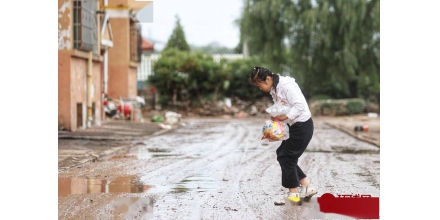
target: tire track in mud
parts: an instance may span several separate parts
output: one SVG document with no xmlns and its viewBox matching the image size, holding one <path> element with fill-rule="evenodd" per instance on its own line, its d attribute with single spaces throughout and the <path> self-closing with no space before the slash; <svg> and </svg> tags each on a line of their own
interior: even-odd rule
<svg viewBox="0 0 440 220">
<path fill-rule="evenodd" d="M 210 151 L 216 152 L 206 158 L 202 158 L 197 162 L 206 161 L 203 166 L 198 166 L 200 169 L 184 173 L 194 173 L 195 171 L 200 172 L 202 169 L 206 175 L 216 181 L 216 187 L 202 194 L 195 192 L 186 193 L 173 200 L 174 195 L 164 195 L 165 199 L 163 205 L 159 202 L 157 206 L 158 217 L 160 218 L 162 208 L 165 212 L 165 205 L 168 210 L 172 205 L 175 211 L 170 213 L 163 213 L 166 217 L 171 219 L 185 217 L 184 219 L 205 218 L 212 218 L 230 215 L 237 208 L 230 208 L 233 207 L 237 207 L 232 204 L 236 199 L 226 198 L 230 195 L 229 191 L 230 183 L 234 181 L 233 179 L 226 179 L 222 173 L 224 173 L 227 166 L 225 166 L 232 158 L 236 157 L 236 154 L 241 152 L 239 147 L 243 141 L 247 139 L 249 133 L 244 125 L 232 123 L 231 127 L 235 129 L 226 128 L 231 135 L 232 133 L 232 138 L 225 137 L 225 143 L 219 144 L 218 147 Z M 217 202 L 211 203 L 214 201 L 222 201 L 221 204 L 227 204 L 227 206 L 217 207 Z M 169 202 L 165 202 L 170 199 L 172 202 L 171 206 Z M 216 208 L 216 212 L 211 211 Z"/>
<path fill-rule="evenodd" d="M 210 145 L 210 149 L 199 156 L 198 157 L 194 157 L 187 161 L 187 160 L 180 161 L 180 158 L 168 159 L 171 160 L 177 160 L 178 166 L 174 163 L 171 163 L 156 170 L 142 176 L 142 180 L 148 181 L 150 179 L 154 179 L 155 182 L 169 183 L 173 183 L 178 182 L 184 179 L 184 178 L 193 174 L 211 162 L 220 159 L 228 154 L 240 140 L 240 136 L 245 132 L 243 126 L 236 126 L 229 125 L 228 127 L 236 129 L 238 131 L 234 131 L 235 135 L 230 132 L 226 138 L 222 139 L 221 142 Z M 185 158 L 192 154 L 201 150 L 197 148 L 182 156 Z M 233 137 L 228 138 L 230 134 Z M 165 175 L 168 178 L 164 179 Z"/>
<path fill-rule="evenodd" d="M 379 155 L 376 147 L 359 141 L 340 132 L 340 131 L 322 126 L 318 123 L 315 129 L 317 139 L 308 146 L 313 151 L 305 152 L 299 160 L 299 164 L 306 172 L 312 184 L 318 187 L 319 196 L 325 193 L 341 194 L 346 193 L 358 193 L 369 194 L 375 196 L 379 196 L 379 190 L 377 181 L 379 176 Z M 274 199 L 284 197 L 287 191 L 281 185 L 281 171 L 277 161 L 275 150 L 279 146 L 280 142 L 272 144 L 269 148 L 270 152 L 269 156 L 263 153 L 251 156 L 252 159 L 247 160 L 241 165 L 255 168 L 254 171 L 248 175 L 243 176 L 240 186 L 241 194 L 249 207 L 251 207 L 257 217 L 249 219 L 285 219 L 300 218 L 302 214 L 301 206 L 296 208 L 277 207 L 272 204 Z M 337 169 L 346 171 L 336 178 L 334 175 Z M 335 145 L 337 146 L 348 145 L 351 149 L 334 148 Z M 343 161 L 339 161 L 338 157 L 346 159 Z M 337 186 L 328 185 L 330 182 Z M 319 148 L 328 150 L 314 150 Z M 254 181 L 255 177 L 259 177 L 259 179 Z M 247 179 L 251 181 L 244 181 Z"/>
<path fill-rule="evenodd" d="M 276 157 L 275 151 L 280 143 L 271 143 L 267 150 L 255 151 L 249 151 L 249 147 L 245 147 L 236 161 L 225 168 L 225 177 L 230 177 L 234 176 L 233 181 L 229 180 L 228 185 L 223 187 L 224 192 L 229 188 L 229 193 L 222 196 L 216 196 L 216 202 L 210 202 L 209 197 L 204 204 L 208 208 L 212 205 L 212 207 L 219 208 L 215 204 L 221 203 L 227 204 L 229 209 L 225 211 L 218 210 L 210 215 L 208 210 L 204 212 L 206 217 L 210 218 L 224 216 L 228 216 L 224 219 L 238 219 L 242 218 L 251 219 L 286 219 L 299 218 L 301 215 L 301 207 L 295 208 L 289 208 L 285 206 L 278 207 L 273 205 L 273 200 L 278 196 L 282 198 L 287 191 L 280 185 L 281 173 Z M 345 188 L 355 192 L 369 193 L 373 195 L 378 194 L 378 188 L 374 187 L 354 187 L 359 179 L 352 179 L 353 173 L 359 171 L 359 167 L 368 162 L 364 160 L 369 156 L 364 154 L 359 155 L 341 152 L 337 152 L 332 146 L 338 145 L 340 146 L 345 145 L 358 150 L 367 149 L 371 150 L 369 146 L 350 137 L 344 137 L 344 134 L 334 129 L 323 127 L 319 125 L 316 128 L 317 140 L 311 143 L 310 148 L 312 152 L 305 152 L 301 158 L 300 162 L 300 166 L 306 170 L 313 184 L 319 188 L 320 195 L 326 192 L 333 193 L 333 194 L 346 192 L 341 190 L 341 187 L 330 188 L 322 183 L 334 182 L 337 185 L 344 185 L 339 182 L 345 182 L 351 178 L 352 185 L 346 185 Z M 334 173 L 334 170 L 353 165 L 349 163 L 340 163 L 335 159 L 336 155 L 349 158 L 355 157 L 352 162 L 359 164 L 344 174 L 348 178 L 331 178 L 328 174 Z M 229 201 L 227 197 L 234 197 L 237 196 L 236 201 Z M 253 143 L 257 146 L 257 142 L 249 141 L 248 145 Z M 377 159 L 378 155 L 373 153 L 372 157 Z M 240 171 L 237 171 L 236 167 L 239 167 Z M 237 210 L 235 213 L 229 210 Z M 255 131 L 258 135 L 260 131 Z"/>
<path fill-rule="evenodd" d="M 193 174 L 211 162 L 217 160 L 226 155 L 234 148 L 245 130 L 243 126 L 239 126 L 235 125 L 236 129 L 232 129 L 234 126 L 229 125 L 228 129 L 234 132 L 229 132 L 229 136 L 223 139 L 223 141 L 211 146 L 209 150 L 203 153 L 198 157 L 187 159 L 184 156 L 180 158 L 152 159 L 143 163 L 151 163 L 155 164 L 154 168 L 147 171 L 142 171 L 142 173 L 147 173 L 147 175 L 141 173 L 140 175 L 143 180 L 154 179 L 154 183 L 170 184 L 178 182 L 184 179 L 184 178 Z M 97 169 L 94 163 L 95 168 L 88 169 L 85 168 L 73 173 L 77 175 L 83 175 L 92 176 L 104 170 L 111 164 L 113 164 L 112 170 L 118 169 L 122 171 L 129 168 L 139 165 L 139 160 L 124 159 L 117 162 L 111 162 L 107 161 L 99 165 Z M 87 209 L 90 214 L 92 211 L 91 206 L 77 203 L 71 203 L 75 205 L 75 209 L 79 208 L 84 211 L 81 213 L 87 213 L 86 209 Z M 84 197 L 90 197 L 90 195 L 80 195 Z M 180 168 L 184 166 L 184 170 Z M 196 148 L 195 151 L 200 150 Z M 156 162 L 161 161 L 160 164 Z M 220 133 L 224 133 L 222 130 Z M 75 201 L 78 199 L 72 199 Z"/>
<path fill-rule="evenodd" d="M 264 145 L 257 139 L 261 135 L 259 129 L 254 129 L 244 135 L 235 148 L 239 150 L 230 151 L 228 155 L 224 155 L 220 160 L 216 160 L 217 164 L 211 165 L 219 168 L 218 172 L 223 172 L 223 174 L 218 174 L 216 179 L 223 179 L 222 184 L 215 190 L 210 191 L 209 194 L 204 194 L 199 197 L 193 195 L 185 196 L 185 200 L 181 197 L 174 203 L 179 204 L 186 202 L 183 200 L 197 201 L 198 206 L 202 206 L 202 208 L 196 208 L 197 214 L 192 213 L 192 215 L 184 212 L 178 211 L 187 209 L 183 208 L 178 210 L 165 216 L 172 218 L 180 216 L 193 217 L 198 217 L 212 219 L 257 219 L 255 212 L 259 207 L 253 208 L 249 206 L 248 198 L 244 195 L 246 190 L 242 188 L 242 182 L 247 181 L 249 176 L 255 177 L 255 174 L 249 175 L 245 173 L 251 173 L 253 169 L 260 170 L 258 164 L 262 164 L 269 158 L 274 156 L 266 151 L 271 149 Z M 263 146 L 256 150 L 248 150 L 256 146 Z M 246 127 L 251 127 L 255 125 L 245 124 Z M 272 148 L 272 153 L 274 152 Z"/>
<path fill-rule="evenodd" d="M 74 174 L 93 176 L 98 175 L 113 166 L 111 176 L 133 175 L 138 176 L 139 182 L 158 187 L 143 193 L 129 193 L 123 196 L 147 197 L 154 198 L 154 219 L 291 219 L 301 217 L 301 209 L 284 206 L 274 206 L 273 201 L 285 196 L 288 191 L 281 186 L 281 171 L 277 161 L 275 151 L 281 142 L 263 143 L 259 140 L 261 136 L 261 120 L 232 120 L 228 121 L 212 119 L 208 120 L 195 120 L 192 126 L 171 132 L 166 135 L 148 139 L 147 145 L 134 147 L 121 159 L 101 162 L 76 170 L 61 174 L 68 176 Z M 318 197 L 326 192 L 335 194 L 348 192 L 370 194 L 377 197 L 379 193 L 379 153 L 369 152 L 373 148 L 335 129 L 316 123 L 314 136 L 307 150 L 299 160 L 299 164 L 310 178 L 312 182 L 318 189 Z M 59 198 L 59 217 L 76 211 L 76 217 L 84 216 L 97 219 L 105 213 L 116 209 L 107 207 L 113 204 L 116 195 L 106 193 L 97 195 L 85 194 Z M 140 152 L 145 152 L 147 148 L 164 148 L 171 149 L 170 154 L 180 154 L 177 156 L 171 156 L 142 159 L 130 158 Z M 92 205 L 88 200 L 95 200 Z M 361 153 L 356 151 L 367 151 Z"/>
<path fill-rule="evenodd" d="M 226 211 L 222 210 L 218 210 L 213 214 L 205 216 L 211 219 L 214 217 L 228 216 L 229 218 L 222 217 L 224 219 L 258 219 L 263 215 L 260 215 L 258 210 L 261 210 L 261 206 L 257 205 L 253 205 L 256 199 L 262 199 L 264 200 L 268 198 L 266 194 L 254 189 L 261 189 L 261 185 L 254 187 L 249 187 L 246 183 L 252 179 L 255 179 L 262 176 L 256 171 L 266 169 L 266 167 L 270 166 L 269 158 L 273 157 L 273 146 L 272 149 L 266 145 L 263 145 L 258 138 L 261 136 L 260 129 L 251 129 L 247 137 L 243 138 L 243 140 L 237 148 L 242 149 L 237 155 L 226 158 L 227 166 L 224 166 L 224 171 L 223 178 L 228 180 L 227 184 L 224 184 L 222 188 L 222 194 L 216 197 L 215 201 L 209 200 L 205 203 L 208 210 L 210 206 L 215 207 L 219 203 L 223 204 Z M 255 124 L 247 124 L 246 127 L 253 127 L 258 126 Z M 205 213 L 210 213 L 207 209 Z M 228 198 L 235 198 L 232 200 Z"/>
</svg>

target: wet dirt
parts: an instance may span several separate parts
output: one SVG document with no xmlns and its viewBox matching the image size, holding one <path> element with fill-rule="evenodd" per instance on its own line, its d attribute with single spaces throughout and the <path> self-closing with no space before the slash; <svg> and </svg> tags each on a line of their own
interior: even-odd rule
<svg viewBox="0 0 440 220">
<path fill-rule="evenodd" d="M 295 206 L 274 206 L 273 201 L 284 197 L 288 191 L 281 186 L 281 172 L 275 152 L 280 142 L 261 142 L 261 129 L 266 119 L 254 118 L 232 119 L 204 118 L 185 121 L 186 126 L 160 136 L 156 136 L 132 145 L 127 151 L 107 159 L 83 165 L 79 168 L 59 171 L 58 178 L 59 189 L 58 201 L 59 219 L 154 219 L 211 219 L 271 219 L 328 218 L 332 215 L 318 213 L 316 199 L 301 207 Z M 367 194 L 378 197 L 380 187 L 380 153 L 378 147 L 359 140 L 320 121 L 315 119 L 315 132 L 307 150 L 299 159 L 299 164 L 318 191 L 317 197 L 325 193 L 340 194 Z"/>
</svg>

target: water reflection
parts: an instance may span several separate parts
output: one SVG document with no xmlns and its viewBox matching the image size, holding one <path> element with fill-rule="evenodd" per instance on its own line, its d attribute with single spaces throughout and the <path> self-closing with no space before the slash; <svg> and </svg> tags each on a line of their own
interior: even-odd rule
<svg viewBox="0 0 440 220">
<path fill-rule="evenodd" d="M 84 178 L 58 178 L 58 196 L 66 196 L 76 194 L 103 193 L 140 193 L 145 192 L 153 186 L 140 184 L 137 176 L 129 176 L 113 179 Z"/>
<path fill-rule="evenodd" d="M 215 179 L 208 176 L 204 173 L 201 172 L 189 177 L 176 184 L 172 187 L 172 191 L 175 193 L 198 192 L 204 192 L 210 190 L 211 190 L 217 187 L 218 181 Z"/>
</svg>

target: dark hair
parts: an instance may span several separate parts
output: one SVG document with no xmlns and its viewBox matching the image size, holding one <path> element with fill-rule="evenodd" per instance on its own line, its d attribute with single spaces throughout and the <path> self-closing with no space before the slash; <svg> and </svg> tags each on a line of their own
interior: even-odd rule
<svg viewBox="0 0 440 220">
<path fill-rule="evenodd" d="M 269 69 L 262 67 L 257 67 L 259 66 L 255 67 L 254 67 L 251 73 L 250 78 L 249 80 L 252 85 L 256 85 L 258 83 L 264 82 L 268 76 L 272 77 L 273 79 L 273 87 L 275 90 L 276 93 L 276 88 L 279 81 L 279 75 L 277 74 L 273 74 Z"/>
</svg>

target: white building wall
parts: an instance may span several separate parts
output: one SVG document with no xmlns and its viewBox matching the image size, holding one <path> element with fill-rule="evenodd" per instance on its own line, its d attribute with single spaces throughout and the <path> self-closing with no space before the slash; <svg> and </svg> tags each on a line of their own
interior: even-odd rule
<svg viewBox="0 0 440 220">
<path fill-rule="evenodd" d="M 142 59 L 138 71 L 137 78 L 138 76 L 138 81 L 143 81 L 147 80 L 149 76 L 153 74 L 153 66 L 155 62 L 159 59 L 161 55 L 159 54 L 153 54 L 149 55 L 142 55 Z M 215 62 L 221 62 L 219 61 L 223 58 L 229 60 L 243 59 L 243 54 L 212 54 L 213 58 Z"/>
</svg>

